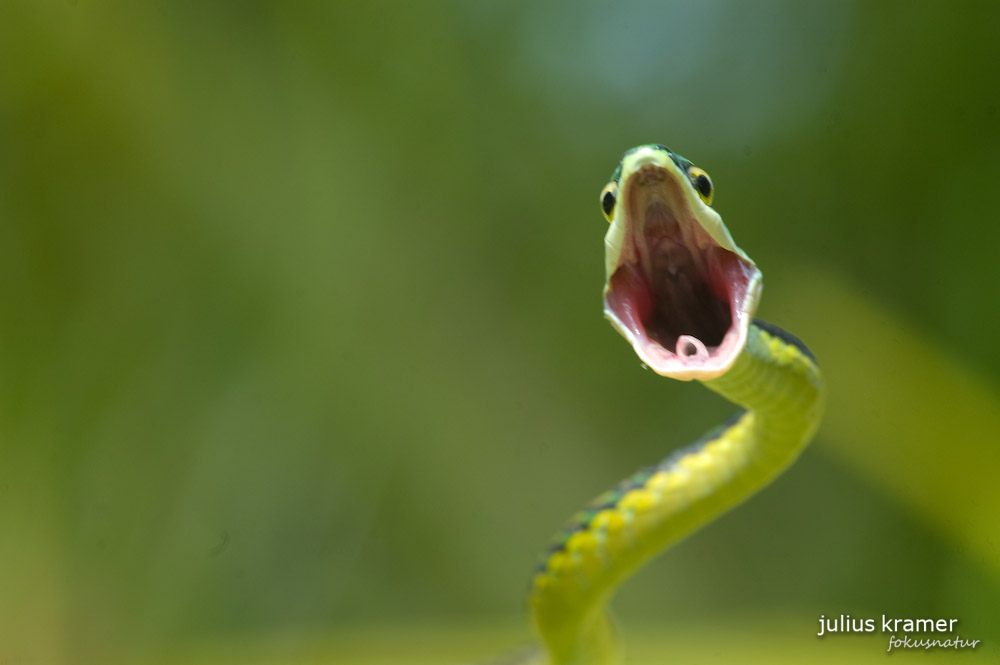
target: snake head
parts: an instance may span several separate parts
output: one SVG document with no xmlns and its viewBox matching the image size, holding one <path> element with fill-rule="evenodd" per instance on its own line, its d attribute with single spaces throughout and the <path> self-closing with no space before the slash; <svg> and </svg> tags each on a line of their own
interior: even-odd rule
<svg viewBox="0 0 1000 665">
<path fill-rule="evenodd" d="M 604 313 L 611 323 L 631 344 L 642 361 L 660 375 L 683 380 L 715 378 L 729 370 L 743 348 L 759 299 L 763 277 L 753 261 L 735 244 L 720 216 L 710 206 L 712 184 L 705 173 L 662 145 L 648 145 L 629 150 L 602 196 L 602 205 L 612 225 L 605 238 L 607 279 L 604 291 Z"/>
</svg>

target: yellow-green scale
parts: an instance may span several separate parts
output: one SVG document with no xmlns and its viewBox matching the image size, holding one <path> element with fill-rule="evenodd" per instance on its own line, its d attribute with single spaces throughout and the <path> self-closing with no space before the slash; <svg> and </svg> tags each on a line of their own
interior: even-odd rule
<svg viewBox="0 0 1000 665">
<path fill-rule="evenodd" d="M 731 368 L 721 376 L 704 382 L 707 387 L 749 410 L 734 424 L 669 467 L 655 471 L 644 484 L 625 493 L 614 505 L 598 512 L 585 527 L 570 535 L 564 546 L 550 556 L 544 568 L 534 578 L 529 599 L 535 622 L 547 650 L 550 665 L 608 665 L 621 662 L 622 656 L 606 606 L 607 599 L 624 580 L 656 554 L 740 502 L 771 481 L 796 458 L 815 431 L 823 408 L 823 383 L 816 363 L 795 345 L 752 325 L 745 347 Z"/>
</svg>

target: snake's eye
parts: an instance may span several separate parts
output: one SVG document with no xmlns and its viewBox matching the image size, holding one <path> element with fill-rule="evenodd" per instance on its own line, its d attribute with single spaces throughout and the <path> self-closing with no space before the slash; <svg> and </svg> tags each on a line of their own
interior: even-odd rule
<svg viewBox="0 0 1000 665">
<path fill-rule="evenodd" d="M 600 201 L 603 213 L 607 220 L 611 222 L 613 218 L 613 214 L 616 203 L 618 188 L 618 182 L 612 181 L 605 186 L 600 195 Z"/>
<path fill-rule="evenodd" d="M 688 175 L 695 188 L 706 205 L 711 205 L 714 192 L 711 180 L 706 172 L 702 169 L 693 166 L 688 169 Z"/>
</svg>

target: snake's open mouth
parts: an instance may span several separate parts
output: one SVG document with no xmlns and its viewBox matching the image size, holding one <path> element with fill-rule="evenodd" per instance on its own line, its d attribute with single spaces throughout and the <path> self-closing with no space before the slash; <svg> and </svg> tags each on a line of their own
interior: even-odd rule
<svg viewBox="0 0 1000 665">
<path fill-rule="evenodd" d="M 686 200 L 679 184 L 665 168 L 647 164 L 634 173 L 624 185 L 625 230 L 620 254 L 605 291 L 605 312 L 615 326 L 632 344 L 640 358 L 657 373 L 679 379 L 706 379 L 723 373 L 733 364 L 745 342 L 755 303 L 760 273 L 754 264 L 720 245 L 697 220 Z"/>
</svg>

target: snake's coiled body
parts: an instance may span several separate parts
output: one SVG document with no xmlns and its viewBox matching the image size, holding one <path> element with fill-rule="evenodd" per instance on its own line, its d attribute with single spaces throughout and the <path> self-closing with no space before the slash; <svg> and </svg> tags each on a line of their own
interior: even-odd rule
<svg viewBox="0 0 1000 665">
<path fill-rule="evenodd" d="M 717 214 L 708 207 L 712 193 L 707 174 L 658 144 L 629 150 L 601 198 L 612 228 L 608 234 L 608 284 L 605 290 L 605 312 L 653 371 L 675 378 L 695 379 L 746 410 L 659 465 L 642 470 L 580 511 L 556 538 L 532 581 L 529 604 L 546 652 L 536 660 L 554 665 L 613 665 L 623 659 L 606 606 L 611 595 L 623 581 L 658 553 L 764 487 L 797 458 L 816 430 L 823 408 L 823 382 L 814 357 L 798 339 L 774 326 L 751 318 L 760 292 L 760 271 L 733 242 Z M 689 312 L 694 302 L 715 313 Z"/>
</svg>

